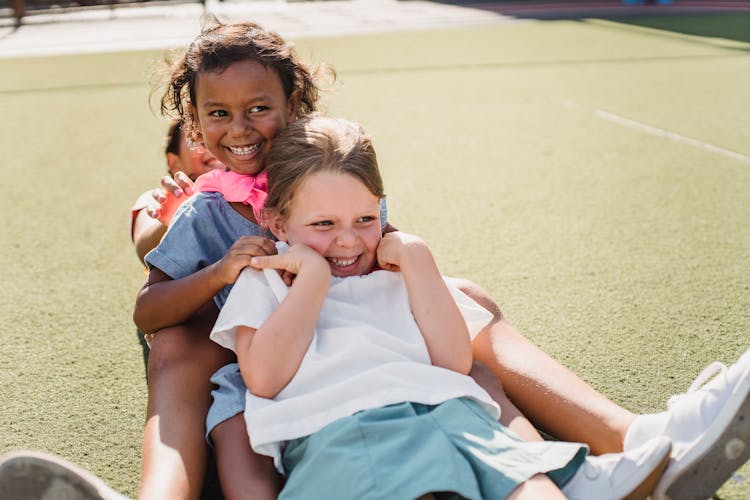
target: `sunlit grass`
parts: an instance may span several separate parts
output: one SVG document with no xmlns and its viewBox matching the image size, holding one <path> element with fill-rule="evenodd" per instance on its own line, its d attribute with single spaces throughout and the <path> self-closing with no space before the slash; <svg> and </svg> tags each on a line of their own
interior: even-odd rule
<svg viewBox="0 0 750 500">
<path fill-rule="evenodd" d="M 718 27 L 703 37 L 652 19 L 648 28 L 603 21 L 534 22 L 484 28 L 296 41 L 303 56 L 332 63 L 340 75 L 338 90 L 326 97 L 329 113 L 359 120 L 374 137 L 386 184 L 391 221 L 399 228 L 422 235 L 432 245 L 445 274 L 468 277 L 485 286 L 520 330 L 608 396 L 636 412 L 662 409 L 670 393 L 684 391 L 703 366 L 715 359 L 731 363 L 750 345 L 750 158 L 747 112 L 750 107 L 750 45 L 742 38 L 716 44 Z M 0 135 L 3 139 L 0 258 L 5 273 L 0 311 L 4 331 L 0 352 L 0 452 L 18 448 L 42 449 L 64 456 L 102 476 L 115 487 L 133 496 L 137 487 L 146 391 L 140 348 L 131 319 L 133 298 L 144 277 L 128 238 L 129 206 L 142 191 L 154 186 L 165 169 L 161 149 L 165 122 L 148 110 L 150 72 L 159 53 L 116 54 L 0 60 Z M 744 498 L 748 486 L 733 482 L 721 490 L 722 498 Z M 645 125 L 639 130 L 602 118 L 602 111 Z M 739 158 L 721 154 L 716 148 L 739 153 Z M 648 127 L 674 134 L 656 136 Z"/>
</svg>

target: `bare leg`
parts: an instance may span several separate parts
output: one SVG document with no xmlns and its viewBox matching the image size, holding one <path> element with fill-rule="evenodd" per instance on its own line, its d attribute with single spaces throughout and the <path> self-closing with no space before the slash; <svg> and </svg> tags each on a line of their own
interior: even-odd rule
<svg viewBox="0 0 750 500">
<path fill-rule="evenodd" d="M 564 500 L 566 498 L 556 485 L 544 474 L 537 474 L 525 482 L 520 485 L 508 496 L 508 500 L 515 500 L 530 499 L 534 500 L 542 498 L 551 500 L 556 499 Z"/>
<path fill-rule="evenodd" d="M 503 389 L 513 403 L 539 428 L 561 439 L 569 441 L 587 443 L 594 454 L 621 452 L 625 434 L 636 415 L 615 404 L 544 352 L 518 332 L 512 325 L 503 319 L 501 311 L 484 290 L 469 281 L 460 288 L 480 304 L 494 314 L 495 318 L 475 339 L 473 345 L 475 359 L 487 365 L 501 381 Z"/>
<path fill-rule="evenodd" d="M 210 403 L 212 386 L 209 379 L 217 369 L 234 360 L 233 354 L 209 339 L 209 333 L 216 316 L 216 310 L 213 304 L 184 325 L 161 330 L 152 341 L 148 364 L 149 395 L 142 453 L 142 473 L 139 499 L 194 499 L 199 497 L 204 479 L 208 449 L 205 440 L 205 420 Z"/>
<path fill-rule="evenodd" d="M 211 432 L 211 438 L 216 448 L 216 458 L 222 490 L 227 500 L 251 498 L 259 500 L 275 500 L 281 488 L 281 477 L 276 471 L 271 458 L 254 453 L 250 446 L 243 414 L 239 414 L 218 424 Z"/>
<path fill-rule="evenodd" d="M 498 378 L 483 364 L 475 361 L 469 374 L 493 399 L 501 407 L 500 423 L 514 432 L 520 437 L 527 441 L 540 441 L 544 440 L 537 430 L 515 406 L 510 401 L 505 394 Z"/>
</svg>

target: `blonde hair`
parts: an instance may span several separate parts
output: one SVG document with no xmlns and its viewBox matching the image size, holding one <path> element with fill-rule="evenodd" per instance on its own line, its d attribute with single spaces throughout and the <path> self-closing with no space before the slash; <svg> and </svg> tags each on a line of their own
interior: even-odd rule
<svg viewBox="0 0 750 500">
<path fill-rule="evenodd" d="M 268 195 L 265 205 L 266 215 L 277 214 L 284 217 L 292 203 L 295 193 L 304 180 L 311 174 L 322 171 L 349 174 L 362 182 L 372 194 L 380 199 L 385 196 L 374 147 L 370 138 L 359 124 L 344 119 L 325 117 L 316 113 L 287 125 L 275 139 L 268 158 L 266 170 L 268 177 Z"/>
</svg>

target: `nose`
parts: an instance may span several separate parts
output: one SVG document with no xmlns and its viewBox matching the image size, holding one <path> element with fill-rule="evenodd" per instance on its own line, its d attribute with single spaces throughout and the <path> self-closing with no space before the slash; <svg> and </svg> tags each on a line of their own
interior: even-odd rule
<svg viewBox="0 0 750 500">
<path fill-rule="evenodd" d="M 238 113 L 233 118 L 230 125 L 230 135 L 234 137 L 241 137 L 249 133 L 252 129 L 251 120 L 246 116 L 244 114 Z"/>
<path fill-rule="evenodd" d="M 353 247 L 357 243 L 358 237 L 356 233 L 353 229 L 349 228 L 343 228 L 338 232 L 336 239 L 336 244 L 340 247 L 348 248 Z"/>
</svg>

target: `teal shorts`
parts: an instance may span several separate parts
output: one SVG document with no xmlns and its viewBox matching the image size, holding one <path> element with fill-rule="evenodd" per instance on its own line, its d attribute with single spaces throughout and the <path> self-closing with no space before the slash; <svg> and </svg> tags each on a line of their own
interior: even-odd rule
<svg viewBox="0 0 750 500">
<path fill-rule="evenodd" d="M 437 406 L 405 403 L 364 411 L 332 423 L 310 436 L 290 441 L 283 452 L 283 463 L 287 478 L 279 499 L 412 499 L 431 492 L 449 492 L 468 499 L 506 498 L 517 486 L 537 474 L 545 473 L 559 486 L 564 485 L 575 473 L 586 457 L 589 448 L 581 444 L 557 442 L 525 442 L 492 418 L 478 403 L 466 398 L 450 400 Z"/>
</svg>

